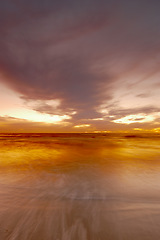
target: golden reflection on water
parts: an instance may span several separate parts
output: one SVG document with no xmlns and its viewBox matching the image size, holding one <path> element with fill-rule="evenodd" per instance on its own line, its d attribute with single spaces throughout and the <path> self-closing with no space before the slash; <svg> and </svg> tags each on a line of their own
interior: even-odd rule
<svg viewBox="0 0 160 240">
<path fill-rule="evenodd" d="M 46 240 L 55 239 L 64 240 L 87 239 L 85 240 L 110 239 L 160 239 L 159 227 L 160 223 L 160 177 L 159 173 L 160 169 L 160 138 L 156 137 L 143 137 L 128 138 L 120 136 L 84 135 L 64 134 L 66 135 L 23 135 L 1 136 L 0 141 L 0 239 L 5 240 L 26 240 L 31 239 Z"/>
</svg>

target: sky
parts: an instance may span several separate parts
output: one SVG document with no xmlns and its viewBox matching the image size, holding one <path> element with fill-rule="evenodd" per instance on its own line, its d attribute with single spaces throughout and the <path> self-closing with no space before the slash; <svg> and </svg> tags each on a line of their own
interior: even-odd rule
<svg viewBox="0 0 160 240">
<path fill-rule="evenodd" d="M 160 26 L 160 0 L 83 0 L 79 1 L 71 0 L 33 0 L 1 0 L 0 5 L 0 122 L 0 132 L 67 132 L 134 131 L 149 130 L 160 131 Z"/>
</svg>

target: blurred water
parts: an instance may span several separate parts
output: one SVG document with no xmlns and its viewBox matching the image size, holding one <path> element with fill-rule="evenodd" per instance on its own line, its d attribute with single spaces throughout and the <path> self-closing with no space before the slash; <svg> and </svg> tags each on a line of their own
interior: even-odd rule
<svg viewBox="0 0 160 240">
<path fill-rule="evenodd" d="M 4 135 L 0 134 L 0 240 L 106 240 L 144 239 L 148 240 L 152 239 L 156 240 L 160 240 L 160 190 L 160 137 L 127 137 L 111 135 L 57 134 L 40 134 Z"/>
</svg>

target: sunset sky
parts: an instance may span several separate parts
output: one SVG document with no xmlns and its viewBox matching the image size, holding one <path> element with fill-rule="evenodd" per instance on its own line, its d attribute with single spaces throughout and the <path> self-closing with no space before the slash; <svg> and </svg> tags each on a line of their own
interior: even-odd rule
<svg viewBox="0 0 160 240">
<path fill-rule="evenodd" d="M 92 132 L 126 130 L 132 131 L 149 130 L 160 131 L 160 0 L 83 0 L 79 1 L 71 0 L 1 0 L 0 6 L 0 132 Z"/>
</svg>

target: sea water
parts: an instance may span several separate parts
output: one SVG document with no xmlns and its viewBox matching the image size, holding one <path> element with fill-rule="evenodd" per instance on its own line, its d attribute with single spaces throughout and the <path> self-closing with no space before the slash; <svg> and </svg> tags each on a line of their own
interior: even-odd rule
<svg viewBox="0 0 160 240">
<path fill-rule="evenodd" d="M 160 240 L 160 140 L 159 136 L 129 136 L 109 134 L 0 134 L 0 240 L 132 240 L 144 240 Z"/>
</svg>

